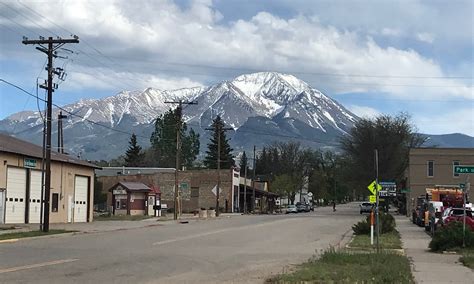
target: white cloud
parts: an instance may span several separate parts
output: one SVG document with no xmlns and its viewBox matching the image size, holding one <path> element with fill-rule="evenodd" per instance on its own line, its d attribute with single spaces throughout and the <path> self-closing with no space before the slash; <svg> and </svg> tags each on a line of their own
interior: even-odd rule
<svg viewBox="0 0 474 284">
<path fill-rule="evenodd" d="M 418 40 L 423 42 L 430 43 L 430 44 L 434 42 L 435 38 L 434 34 L 430 33 L 417 33 L 416 36 Z"/>
<path fill-rule="evenodd" d="M 364 118 L 373 118 L 378 116 L 382 113 L 377 110 L 373 108 L 365 106 L 355 105 L 349 105 L 348 108 L 350 111 L 354 113 L 358 116 Z"/>
<path fill-rule="evenodd" d="M 402 34 L 401 30 L 397 29 L 385 28 L 383 28 L 381 32 L 382 35 L 389 36 L 400 36 Z"/>
<path fill-rule="evenodd" d="M 442 112 L 423 114 L 418 114 L 414 115 L 413 120 L 415 122 L 421 133 L 434 134 L 463 133 L 474 137 L 474 103 L 463 108 L 451 109 L 447 108 Z"/>
<path fill-rule="evenodd" d="M 365 6 L 349 1 L 344 1 L 345 10 L 332 4 L 311 14 L 313 3 L 298 15 L 287 18 L 277 16 L 268 12 L 257 12 L 251 17 L 226 23 L 224 16 L 214 8 L 212 0 L 193 1 L 184 8 L 170 0 L 128 1 L 103 0 L 99 1 L 62 1 L 56 5 L 45 5 L 41 2 L 29 2 L 27 5 L 80 37 L 80 44 L 65 46 L 80 52 L 67 69 L 69 76 L 63 87 L 88 91 L 92 89 L 109 90 L 135 90 L 150 87 L 162 89 L 171 89 L 213 83 L 230 78 L 237 74 L 254 70 L 272 70 L 292 73 L 330 94 L 353 92 L 383 92 L 386 98 L 428 100 L 473 99 L 472 80 L 425 78 L 449 76 L 438 61 L 412 49 L 381 45 L 376 35 L 405 38 L 410 37 L 427 43 L 456 42 L 469 36 L 469 43 L 472 32 L 461 29 L 457 25 L 469 27 L 469 21 L 455 13 L 454 4 L 445 9 L 433 8 L 417 1 L 401 5 L 396 1 Z M 30 37 L 49 34 L 46 29 L 51 30 L 65 37 L 70 35 L 42 17 L 34 17 L 36 23 L 45 28 L 41 29 L 18 14 L 9 13 L 8 17 L 22 23 L 32 31 Z M 15 58 L 31 60 L 32 56 L 39 57 L 31 47 L 5 48 L 1 50 L 15 50 Z M 354 104 L 350 109 L 359 115 L 376 115 L 378 110 Z M 26 16 L 32 16 L 30 11 L 15 2 L 9 4 Z M 459 18 L 460 22 L 446 20 L 435 23 L 426 20 L 435 17 L 448 19 Z M 0 23 L 19 29 L 14 23 L 0 18 Z M 468 60 L 466 70 L 472 70 L 472 60 Z M 324 76 L 329 73 L 346 74 L 345 76 Z M 101 51 L 107 58 L 99 54 L 91 46 Z M 18 46 L 18 38 L 10 46 Z M 366 74 L 374 76 L 357 76 Z"/>
<path fill-rule="evenodd" d="M 260 12 L 250 19 L 223 24 L 221 14 L 213 8 L 211 1 L 193 1 L 186 10 L 169 1 L 143 1 L 142 6 L 124 1 L 102 1 L 65 1 L 60 5 L 43 5 L 39 3 L 28 3 L 35 9 L 56 23 L 73 31 L 80 37 L 79 48 L 101 60 L 92 61 L 82 52 L 75 64 L 85 64 L 89 67 L 107 68 L 119 78 L 121 73 L 142 74 L 134 77 L 164 77 L 169 76 L 166 70 L 160 70 L 160 64 L 151 64 L 154 60 L 204 65 L 199 70 L 173 66 L 174 70 L 194 82 L 199 81 L 194 74 L 213 78 L 214 82 L 226 79 L 220 71 L 204 66 L 218 66 L 259 70 L 263 69 L 288 72 L 304 70 L 309 73 L 370 74 L 376 77 L 345 76 L 320 78 L 316 75 L 307 74 L 303 79 L 315 80 L 318 85 L 331 93 L 356 92 L 383 92 L 396 97 L 407 98 L 416 94 L 419 98 L 448 97 L 472 98 L 473 88 L 461 81 L 451 80 L 409 78 L 422 76 L 441 77 L 446 75 L 438 63 L 410 49 L 403 50 L 392 47 L 382 47 L 373 39 L 357 30 L 342 29 L 322 24 L 316 17 L 296 16 L 287 20 L 266 12 Z M 403 32 L 398 27 L 382 29 L 384 34 L 399 35 Z M 117 59 L 111 62 L 96 53 L 90 45 Z M 434 40 L 434 35 L 425 32 L 417 35 L 422 41 Z M 49 21 L 39 19 L 41 25 L 49 29 L 59 29 Z M 422 88 L 413 85 L 438 86 Z M 394 75 L 408 78 L 389 78 Z M 132 56 L 141 61 L 128 60 Z M 180 74 L 173 74 L 177 78 Z"/>
</svg>

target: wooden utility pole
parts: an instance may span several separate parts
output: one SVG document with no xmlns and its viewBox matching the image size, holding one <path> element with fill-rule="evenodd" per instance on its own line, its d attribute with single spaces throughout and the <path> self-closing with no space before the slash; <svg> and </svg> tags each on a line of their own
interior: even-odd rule
<svg viewBox="0 0 474 284">
<path fill-rule="evenodd" d="M 46 163 L 45 181 L 44 188 L 45 186 L 43 208 L 43 225 L 42 229 L 45 233 L 49 231 L 50 200 L 51 182 L 51 139 L 52 103 L 52 94 L 57 85 L 53 85 L 53 78 L 55 74 L 62 78 L 62 69 L 53 70 L 53 57 L 57 57 L 56 50 L 58 49 L 67 43 L 79 43 L 78 37 L 76 36 L 71 39 L 66 39 L 58 38 L 54 39 L 50 37 L 46 39 L 42 37 L 38 40 L 29 40 L 24 36 L 22 43 L 26 45 L 34 44 L 35 45 L 40 45 L 36 49 L 48 55 L 48 63 L 47 67 L 48 75 L 47 85 L 40 85 L 40 87 L 47 90 L 47 109 L 46 122 L 45 165 Z M 48 45 L 46 47 L 42 45 Z"/>
<path fill-rule="evenodd" d="M 252 211 L 255 211 L 255 207 L 256 197 L 255 188 L 256 170 L 256 147 L 254 144 L 253 151 L 253 173 L 252 186 L 253 190 L 252 205 Z"/>
<path fill-rule="evenodd" d="M 219 207 L 220 187 L 220 181 L 221 183 L 220 176 L 220 170 L 221 156 L 220 158 L 221 152 L 221 133 L 229 130 L 233 130 L 233 128 L 228 128 L 222 127 L 222 125 L 216 122 L 213 128 L 206 128 L 206 130 L 213 130 L 217 132 L 217 178 L 216 199 L 216 216 L 219 216 Z"/>
<path fill-rule="evenodd" d="M 178 101 L 165 101 L 165 103 L 174 104 L 178 104 L 176 111 L 176 153 L 175 178 L 174 201 L 174 220 L 178 220 L 178 191 L 179 185 L 178 172 L 180 168 L 181 141 L 181 130 L 182 126 L 181 122 L 182 118 L 182 104 L 191 105 L 197 105 L 197 102 L 184 102 L 181 100 Z"/>
</svg>

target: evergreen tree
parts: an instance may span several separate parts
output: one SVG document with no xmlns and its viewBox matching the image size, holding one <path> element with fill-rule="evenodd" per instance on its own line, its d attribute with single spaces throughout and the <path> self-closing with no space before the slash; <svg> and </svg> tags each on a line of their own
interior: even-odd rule
<svg viewBox="0 0 474 284">
<path fill-rule="evenodd" d="M 150 139 L 151 145 L 151 150 L 147 152 L 149 156 L 147 158 L 148 162 L 150 166 L 170 167 L 176 167 L 176 129 L 178 121 L 177 111 L 169 109 L 168 111 L 157 118 L 155 122 L 155 129 Z M 180 156 L 181 165 L 187 167 L 191 167 L 196 158 L 199 153 L 200 144 L 199 139 L 199 134 L 196 133 L 191 129 L 188 133 L 187 126 L 181 117 L 181 131 L 180 135 L 181 147 L 181 158 Z"/>
<path fill-rule="evenodd" d="M 244 151 L 241 158 L 240 163 L 240 173 L 242 177 L 245 173 L 245 168 L 247 168 L 247 174 L 248 172 L 248 159 L 246 155 L 246 152 Z"/>
<path fill-rule="evenodd" d="M 229 144 L 230 139 L 226 138 L 224 127 L 224 123 L 218 115 L 213 121 L 212 125 L 213 131 L 212 136 L 208 145 L 208 149 L 206 152 L 206 156 L 204 160 L 204 165 L 208 168 L 213 169 L 217 169 L 217 160 L 218 138 L 220 132 L 220 169 L 229 169 L 233 166 L 235 166 L 234 158 L 231 152 L 233 151 Z"/>
<path fill-rule="evenodd" d="M 127 151 L 126 150 L 125 162 L 125 166 L 132 167 L 142 166 L 144 158 L 143 155 L 142 151 L 142 147 L 138 145 L 137 140 L 136 134 L 132 134 L 132 135 L 129 142 L 129 147 Z"/>
</svg>

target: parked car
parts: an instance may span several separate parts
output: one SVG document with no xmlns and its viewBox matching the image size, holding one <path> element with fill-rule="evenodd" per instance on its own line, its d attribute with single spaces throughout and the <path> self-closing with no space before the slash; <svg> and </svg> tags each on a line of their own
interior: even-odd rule
<svg viewBox="0 0 474 284">
<path fill-rule="evenodd" d="M 372 212 L 373 206 L 373 204 L 368 202 L 364 202 L 359 205 L 360 207 L 360 214 L 367 213 L 368 213 Z"/>
<path fill-rule="evenodd" d="M 298 210 L 296 206 L 294 205 L 288 205 L 287 209 L 286 210 L 285 214 L 294 213 L 298 213 Z"/>
<path fill-rule="evenodd" d="M 298 202 L 296 203 L 296 207 L 299 213 L 300 212 L 310 212 L 311 210 L 310 205 L 308 204 L 306 204 Z"/>
<path fill-rule="evenodd" d="M 443 214 L 439 222 L 442 226 L 445 226 L 451 222 L 456 222 L 454 221 L 463 222 L 463 218 L 464 210 L 463 208 L 447 208 L 443 213 Z M 472 210 L 466 209 L 466 228 L 470 228 L 473 232 L 474 230 L 474 219 Z"/>
</svg>

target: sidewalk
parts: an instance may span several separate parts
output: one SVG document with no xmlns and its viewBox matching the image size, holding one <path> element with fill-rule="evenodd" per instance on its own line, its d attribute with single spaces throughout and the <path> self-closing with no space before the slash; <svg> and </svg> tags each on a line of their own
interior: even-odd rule
<svg viewBox="0 0 474 284">
<path fill-rule="evenodd" d="M 447 254 L 433 253 L 429 251 L 428 246 L 431 239 L 429 235 L 425 233 L 424 229 L 415 225 L 406 216 L 395 215 L 398 230 L 400 234 L 406 254 L 410 260 L 412 270 L 416 283 L 473 283 L 474 279 L 474 271 L 469 268 L 462 265 L 459 261 L 460 255 L 456 254 Z"/>
</svg>

